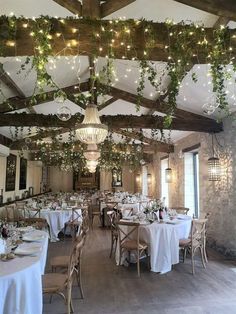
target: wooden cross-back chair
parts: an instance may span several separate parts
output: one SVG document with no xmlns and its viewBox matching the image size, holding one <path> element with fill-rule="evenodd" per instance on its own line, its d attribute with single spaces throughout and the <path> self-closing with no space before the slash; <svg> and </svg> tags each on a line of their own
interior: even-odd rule
<svg viewBox="0 0 236 314">
<path fill-rule="evenodd" d="M 205 240 L 206 234 L 206 227 L 207 219 L 194 219 L 193 221 L 192 219 L 191 231 L 191 235 L 189 239 L 180 240 L 180 244 L 179 242 L 180 247 L 183 251 L 183 262 L 185 259 L 187 250 L 190 254 L 191 257 L 192 271 L 193 276 L 195 273 L 195 269 L 194 256 L 197 250 L 198 249 L 199 249 L 201 257 L 203 267 L 206 268 L 206 266 L 205 261 L 206 263 L 205 257 L 204 250 L 206 239 Z"/>
<path fill-rule="evenodd" d="M 100 209 L 100 205 L 98 204 L 99 205 L 95 204 L 91 204 L 90 202 L 89 207 L 89 215 L 92 229 L 93 227 L 94 219 L 96 216 L 99 220 L 102 226 L 102 217 Z"/>
<path fill-rule="evenodd" d="M 83 208 L 72 208 L 72 214 L 70 220 L 65 223 L 64 226 L 64 239 L 65 241 L 66 228 L 68 227 L 70 228 L 70 232 L 72 237 L 73 242 L 76 236 L 76 232 L 77 233 L 82 223 L 83 219 L 83 211 L 87 210 L 87 207 L 84 206 Z M 81 212 L 78 211 L 81 209 Z"/>
<path fill-rule="evenodd" d="M 67 263 L 67 274 L 59 273 L 50 273 L 43 275 L 42 279 L 43 285 L 43 294 L 51 294 L 49 295 L 57 294 L 61 296 L 65 301 L 67 305 L 67 314 L 74 312 L 72 301 L 72 290 L 74 275 L 76 275 L 77 281 L 80 279 L 81 280 L 81 261 L 82 249 L 84 245 L 84 237 L 78 239 L 73 246 L 71 253 L 69 257 L 69 263 Z M 81 289 L 81 294 L 83 298 L 82 287 Z M 80 269 L 78 271 L 78 264 Z M 78 275 L 80 278 L 78 280 Z M 65 289 L 67 293 L 65 294 Z M 81 286 L 81 281 L 80 283 Z"/>
<path fill-rule="evenodd" d="M 145 253 L 148 258 L 148 246 L 146 242 L 140 241 L 139 235 L 139 231 L 140 223 L 136 222 L 128 222 L 122 221 L 120 220 L 117 224 L 118 233 L 119 245 L 119 265 L 121 264 L 122 256 L 122 255 L 126 250 L 129 254 L 129 262 L 130 260 L 130 255 L 131 251 L 135 251 L 137 255 L 137 269 L 138 277 L 140 277 L 140 259 L 141 255 L 145 252 Z"/>
<path fill-rule="evenodd" d="M 124 216 L 127 217 L 128 216 L 132 216 L 134 211 L 135 210 L 131 207 L 127 208 L 125 208 L 121 209 L 121 213 L 123 217 Z M 126 213 L 125 216 L 122 212 L 125 212 Z"/>
<path fill-rule="evenodd" d="M 1 211 L 1 219 L 6 221 L 9 222 L 15 223 L 23 220 L 24 218 L 24 212 L 20 209 L 19 209 L 14 205 L 16 204 L 11 204 L 13 205 L 8 205 L 4 206 L 2 210 Z"/>
<path fill-rule="evenodd" d="M 117 223 L 119 219 L 119 213 L 117 211 L 111 210 L 107 212 L 107 216 L 108 216 L 110 222 L 111 240 L 110 259 L 112 256 L 113 250 L 113 248 L 116 253 L 116 251 L 118 239 L 118 232 Z"/>
<path fill-rule="evenodd" d="M 189 208 L 183 207 L 173 207 L 172 209 L 176 211 L 177 214 L 182 214 L 187 215 L 189 210 Z"/>
<path fill-rule="evenodd" d="M 204 250 L 204 255 L 206 263 L 208 262 L 208 256 L 206 247 L 207 231 L 207 226 L 209 219 L 212 214 L 211 212 L 207 212 L 207 214 L 206 212 L 203 219 L 207 219 L 206 227 L 205 230 L 206 230 L 205 233 Z"/>
</svg>

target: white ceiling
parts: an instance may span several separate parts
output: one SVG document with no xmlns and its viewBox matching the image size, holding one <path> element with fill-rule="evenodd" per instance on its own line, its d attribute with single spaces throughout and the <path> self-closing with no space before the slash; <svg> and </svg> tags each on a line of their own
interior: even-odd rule
<svg viewBox="0 0 236 314">
<path fill-rule="evenodd" d="M 208 27 L 212 27 L 219 17 L 213 15 L 170 0 L 136 0 L 135 2 L 107 17 L 108 18 L 117 18 L 121 17 L 138 19 L 143 18 L 154 21 L 163 22 L 167 19 L 173 19 L 176 23 L 181 21 L 202 23 Z M 190 72 L 183 80 L 179 95 L 177 99 L 178 107 L 199 114 L 203 114 L 202 106 L 212 95 L 210 88 L 211 84 L 207 75 L 208 70 L 206 65 L 197 65 L 193 70 L 197 73 L 198 79 L 197 83 L 192 82 Z M 60 88 L 76 84 L 85 81 L 89 78 L 88 59 L 86 56 L 77 56 L 75 57 L 62 57 L 51 61 L 48 65 L 48 71 Z M 23 0 L 19 1 L 11 0 L 0 0 L 1 14 L 9 15 L 13 13 L 17 16 L 36 17 L 42 15 L 56 16 L 61 17 L 72 16 L 73 14 L 51 0 Z M 22 57 L 18 58 L 0 58 L 5 70 L 24 93 L 26 97 L 31 96 L 33 91 L 36 79 L 36 74 L 34 70 L 31 70 L 31 63 L 27 65 L 27 70 L 19 73 L 20 65 L 24 62 L 25 58 Z M 114 66 L 115 72 L 114 83 L 115 87 L 136 94 L 137 82 L 139 75 L 138 63 L 134 61 L 118 60 L 114 60 Z M 99 112 L 106 115 L 127 114 L 139 115 L 148 113 L 148 109 L 142 108 L 137 113 L 135 105 L 121 100 L 118 100 Z M 35 106 L 36 113 L 52 114 L 56 113 L 60 105 L 53 101 Z M 148 81 L 146 81 L 144 95 L 146 98 L 157 99 L 158 93 L 153 88 Z M 229 95 L 229 102 L 233 105 L 234 101 L 232 96 L 236 94 L 235 82 L 233 81 L 228 85 Z M 171 137 L 174 142 L 188 135 L 191 132 L 173 131 Z M 72 114 L 84 111 L 79 107 L 67 99 L 65 105 L 71 109 Z M 167 66 L 162 61 L 153 63 L 160 74 L 158 80 Z M 164 92 L 168 84 L 168 79 L 165 74 L 161 79 L 161 92 Z M 10 97 L 15 96 L 8 87 L 1 83 L 5 97 Z M 0 132 L 6 136 L 11 137 L 11 133 L 9 128 L 0 128 Z M 97 70 L 101 69 L 105 61 L 103 58 L 99 58 Z M 151 130 L 146 130 L 145 135 L 151 137 Z M 27 135 L 27 129 L 24 129 L 22 136 Z M 230 22 L 230 27 L 235 27 L 235 23 Z M 4 99 L 0 95 L 0 102 Z M 121 137 L 115 136 L 117 140 Z M 102 98 L 98 101 L 102 102 Z"/>
</svg>

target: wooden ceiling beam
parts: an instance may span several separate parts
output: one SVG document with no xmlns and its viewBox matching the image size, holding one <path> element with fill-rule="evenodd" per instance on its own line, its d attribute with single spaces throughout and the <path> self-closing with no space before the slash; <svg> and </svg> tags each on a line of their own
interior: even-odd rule
<svg viewBox="0 0 236 314">
<path fill-rule="evenodd" d="M 60 127 L 71 128 L 75 127 L 76 123 L 80 123 L 83 117 L 81 114 L 77 114 L 71 117 L 70 121 L 60 121 L 56 115 L 33 114 L 19 113 L 14 113 L 12 114 L 0 114 L 0 126 L 14 126 L 19 127 L 24 126 L 53 127 Z M 110 129 L 127 128 L 157 129 L 165 129 L 164 117 L 156 116 L 143 115 L 139 116 L 127 115 L 122 115 L 108 116 L 104 115 L 99 117 L 103 123 L 107 124 Z M 207 121 L 203 120 L 195 119 L 185 120 L 183 119 L 173 118 L 171 129 L 174 130 L 191 131 L 212 133 L 213 132 L 221 132 L 223 128 L 221 123 L 218 123 L 214 120 Z"/>
<path fill-rule="evenodd" d="M 106 0 L 105 2 L 101 4 L 101 16 L 102 18 L 107 16 L 119 10 L 132 3 L 136 1 L 137 0 Z"/>
<path fill-rule="evenodd" d="M 213 27 L 216 28 L 220 28 L 222 26 L 227 26 L 227 25 L 230 21 L 231 20 L 227 17 L 222 16 L 218 18 Z"/>
<path fill-rule="evenodd" d="M 168 104 L 164 102 L 159 100 L 159 99 L 154 101 L 143 97 L 140 104 L 141 106 L 149 109 L 153 112 L 157 111 L 158 112 L 166 114 L 168 113 L 169 108 Z M 124 91 L 114 87 L 109 87 L 108 90 L 108 94 L 116 98 L 121 99 L 125 101 L 130 102 L 134 104 L 137 104 L 139 99 L 137 95 Z M 175 113 L 174 112 L 175 117 L 185 119 L 198 119 L 202 121 L 204 120 L 209 122 L 213 120 L 212 119 L 193 113 L 180 109 L 176 108 Z"/>
<path fill-rule="evenodd" d="M 116 101 L 118 100 L 114 97 L 111 98 L 104 102 L 99 105 L 98 106 L 98 110 L 100 111 L 107 107 L 111 104 L 115 102 Z"/>
<path fill-rule="evenodd" d="M 23 98 L 17 96 L 15 97 L 9 98 L 8 101 L 11 107 L 9 107 L 8 103 L 4 103 L 0 104 L 0 113 L 5 113 L 10 112 L 15 110 L 27 108 L 31 106 L 31 97 Z M 89 84 L 90 83 L 86 82 L 79 83 L 81 84 L 65 87 L 66 88 L 61 88 L 67 95 L 68 99 L 72 101 L 83 108 L 84 110 L 85 106 L 84 105 L 80 103 L 76 103 L 76 100 L 74 96 L 75 95 L 81 92 L 84 92 L 89 90 Z M 41 104 L 47 102 L 53 101 L 54 100 L 54 96 L 55 90 L 53 91 L 47 92 L 42 94 L 36 95 L 37 104 Z"/>
<path fill-rule="evenodd" d="M 52 0 L 61 6 L 65 8 L 72 13 L 77 15 L 80 16 L 81 16 L 82 12 L 82 5 L 80 1 L 76 0 Z"/>
<path fill-rule="evenodd" d="M 222 16 L 230 18 L 230 20 L 236 21 L 236 1 L 234 0 L 175 0 L 175 1 L 195 8 L 218 16 Z"/>
<path fill-rule="evenodd" d="M 88 23 L 85 19 L 65 19 L 63 24 L 57 19 L 53 19 L 49 22 L 52 24 L 51 38 L 52 55 L 79 55 L 92 55 L 93 51 L 97 51 L 98 42 L 94 38 L 94 34 L 96 31 L 100 32 L 101 27 L 109 27 L 109 21 L 105 20 L 100 20 L 99 23 L 95 22 Z M 3 56 L 31 56 L 35 54 L 34 44 L 34 38 L 30 34 L 30 27 L 24 29 L 23 24 L 26 23 L 30 24 L 30 20 L 16 20 L 16 35 L 14 47 L 6 45 L 6 38 L 3 36 L 0 37 L 0 46 L 4 47 L 4 51 Z M 152 27 L 155 34 L 158 34 L 153 44 L 153 46 L 148 49 L 149 57 L 148 55 L 149 60 L 168 62 L 169 51 L 165 47 L 169 45 L 168 38 L 168 27 L 163 23 L 153 23 Z M 126 59 L 131 61 L 134 56 L 139 60 L 144 59 L 144 50 L 146 50 L 146 46 L 145 41 L 140 39 L 140 37 L 143 33 L 143 22 L 130 25 L 131 32 L 130 39 L 133 48 L 126 52 Z M 124 49 L 120 44 L 120 40 L 115 40 L 113 45 L 114 59 L 122 59 L 124 53 Z M 192 59 L 193 64 L 206 63 L 205 50 L 201 51 L 201 46 L 198 49 L 198 55 Z M 205 29 L 206 37 L 210 45 L 212 44 L 213 36 L 213 28 Z M 98 56 L 105 57 L 109 51 L 109 45 L 104 43 L 102 51 L 98 51 Z M 236 55 L 236 41 L 231 41 L 232 50 L 232 57 Z M 188 30 L 189 26 L 185 26 L 175 25 L 176 29 L 179 31 L 184 28 Z M 78 40 L 78 34 L 74 34 L 71 30 L 74 29 L 79 29 L 79 42 L 74 42 Z M 229 30 L 231 36 L 235 35 L 235 30 Z M 6 28 L 6 26 L 2 20 L 3 25 L 0 22 L 0 27 Z M 60 33 L 60 37 L 55 36 Z M 68 44 L 71 47 L 68 49 Z M 7 28 L 6 33 L 9 31 Z"/>
<path fill-rule="evenodd" d="M 0 134 L 0 144 L 10 148 L 13 142 L 10 138 L 3 136 L 5 135 Z"/>
<path fill-rule="evenodd" d="M 0 79 L 12 92 L 16 94 L 21 98 L 25 98 L 25 94 L 23 92 L 17 85 L 6 71 L 4 70 L 3 66 L 4 65 L 0 63 Z"/>
<path fill-rule="evenodd" d="M 155 150 L 168 153 L 173 152 L 174 152 L 174 146 L 170 144 L 169 144 L 159 141 L 149 138 L 145 137 L 141 132 L 132 131 L 132 132 L 126 130 L 118 129 L 114 129 L 113 132 L 124 136 L 128 138 L 141 141 L 143 143 L 145 143 L 153 147 Z"/>
<path fill-rule="evenodd" d="M 83 17 L 97 18 L 98 20 L 101 16 L 101 13 L 100 0 L 83 0 L 82 13 Z"/>
<path fill-rule="evenodd" d="M 0 64 L 0 80 L 14 92 L 12 93 L 16 93 L 21 99 L 25 99 L 25 95 L 24 93 L 19 87 L 13 80 L 8 73 L 4 70 L 3 65 L 4 64 Z M 36 112 L 32 106 L 29 106 L 28 109 L 29 113 L 36 113 Z"/>
</svg>

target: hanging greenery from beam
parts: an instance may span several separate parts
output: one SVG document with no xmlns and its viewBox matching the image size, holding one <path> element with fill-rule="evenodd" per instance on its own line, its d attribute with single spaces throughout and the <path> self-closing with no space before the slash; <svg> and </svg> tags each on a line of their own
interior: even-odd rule
<svg viewBox="0 0 236 314">
<path fill-rule="evenodd" d="M 143 20 L 118 20 L 108 21 L 88 19 L 62 18 L 58 19 L 45 16 L 35 19 L 0 16 L 0 56 L 21 55 L 30 51 L 33 56 L 33 65 L 37 73 L 37 86 L 43 89 L 47 86 L 56 86 L 51 77 L 46 71 L 46 67 L 49 57 L 54 57 L 60 55 L 92 55 L 96 58 L 102 56 L 108 59 L 119 58 L 126 60 L 140 60 L 140 77 L 137 92 L 141 99 L 137 104 L 138 110 L 145 85 L 143 80 L 147 77 L 152 85 L 157 87 L 155 70 L 150 60 L 157 60 L 167 62 L 170 81 L 167 105 L 169 109 L 166 118 L 166 127 L 171 127 L 172 116 L 176 107 L 176 99 L 182 79 L 195 63 L 201 63 L 210 64 L 210 72 L 213 84 L 213 91 L 216 95 L 217 105 L 221 110 L 228 110 L 224 80 L 229 78 L 225 68 L 227 64 L 231 64 L 235 67 L 235 32 L 223 27 L 216 30 L 210 29 L 197 25 L 174 24 L 170 21 L 163 23 L 155 23 Z M 108 80 L 108 85 L 115 83 L 109 78 L 113 76 L 112 62 L 107 62 L 104 71 Z M 194 81 L 198 80 L 194 72 L 192 76 Z M 99 74 L 96 79 L 99 83 Z"/>
</svg>

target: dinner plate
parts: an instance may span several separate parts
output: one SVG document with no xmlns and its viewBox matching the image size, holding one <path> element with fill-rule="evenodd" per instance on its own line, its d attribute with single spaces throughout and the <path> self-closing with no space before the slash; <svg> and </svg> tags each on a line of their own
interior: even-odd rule
<svg viewBox="0 0 236 314">
<path fill-rule="evenodd" d="M 122 217 L 122 221 L 123 220 L 133 221 L 134 219 L 134 217 L 132 216 L 125 216 L 127 217 Z"/>
<path fill-rule="evenodd" d="M 14 252 L 15 255 L 28 256 L 35 256 L 41 251 L 41 247 L 37 246 L 30 246 L 28 247 L 18 247 Z"/>
<path fill-rule="evenodd" d="M 34 234 L 36 235 L 32 234 L 25 234 L 22 238 L 23 241 L 30 242 L 38 242 L 43 240 L 44 239 L 44 235 Z"/>
<path fill-rule="evenodd" d="M 175 225 L 181 223 L 177 221 L 173 221 L 169 220 L 171 221 L 165 221 L 166 224 L 170 224 Z"/>
</svg>

